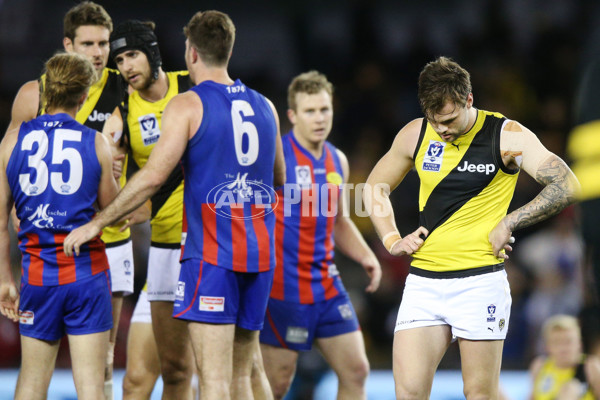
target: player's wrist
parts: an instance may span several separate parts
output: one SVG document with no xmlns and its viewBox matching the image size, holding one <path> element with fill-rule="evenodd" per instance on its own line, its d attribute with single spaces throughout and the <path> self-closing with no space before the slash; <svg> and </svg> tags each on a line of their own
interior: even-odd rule
<svg viewBox="0 0 600 400">
<path fill-rule="evenodd" d="M 392 250 L 396 243 L 401 242 L 402 238 L 398 231 L 392 231 L 383 236 L 381 240 L 383 244 L 387 251 L 391 253 L 391 249 Z"/>
</svg>

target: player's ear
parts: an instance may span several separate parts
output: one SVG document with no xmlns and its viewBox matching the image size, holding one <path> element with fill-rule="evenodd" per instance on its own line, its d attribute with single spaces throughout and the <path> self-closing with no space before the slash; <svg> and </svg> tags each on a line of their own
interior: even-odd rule
<svg viewBox="0 0 600 400">
<path fill-rule="evenodd" d="M 289 109 L 288 108 L 287 113 L 288 118 L 292 124 L 293 125 L 297 124 L 296 123 L 296 114 L 294 110 L 293 109 Z"/>
<path fill-rule="evenodd" d="M 63 40 L 63 45 L 64 49 L 68 52 L 72 52 L 73 50 L 73 43 L 71 39 L 67 37 L 64 37 Z"/>
</svg>

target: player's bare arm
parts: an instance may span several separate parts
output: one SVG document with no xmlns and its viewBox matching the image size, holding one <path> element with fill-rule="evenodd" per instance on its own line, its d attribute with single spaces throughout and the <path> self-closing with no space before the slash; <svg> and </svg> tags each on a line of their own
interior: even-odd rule
<svg viewBox="0 0 600 400">
<path fill-rule="evenodd" d="M 594 396 L 594 398 L 600 398 L 600 358 L 595 355 L 589 355 L 586 359 L 584 366 L 584 370 L 590 390 Z"/>
<path fill-rule="evenodd" d="M 575 201 L 579 188 L 579 182 L 573 173 L 563 160 L 545 148 L 534 133 L 515 121 L 509 121 L 503 129 L 501 139 L 501 152 L 506 166 L 519 166 L 539 183 L 545 186 L 533 200 L 507 215 L 490 234 L 490 239 L 495 255 L 502 258 L 508 258 L 500 252 L 509 241 L 513 231 L 532 225 L 559 213 L 563 209 Z"/>
<path fill-rule="evenodd" d="M 418 139 L 423 120 L 419 118 L 408 123 L 397 135 L 389 151 L 381 158 L 372 171 L 367 180 L 363 197 L 366 209 L 370 216 L 376 230 L 387 250 L 393 255 L 411 254 L 418 250 L 424 242 L 420 235 L 428 236 L 428 232 L 424 227 L 420 227 L 412 233 L 402 238 L 397 229 L 393 211 L 389 196 L 391 192 L 400 184 L 406 175 L 414 165 L 413 155 Z"/>
<path fill-rule="evenodd" d="M 119 109 L 117 106 L 111 115 L 104 124 L 102 133 L 108 138 L 111 145 L 111 151 L 113 159 L 113 174 L 115 179 L 119 179 L 123 170 L 123 161 L 128 148 L 123 135 L 123 120 Z"/>
<path fill-rule="evenodd" d="M 0 165 L 1 169 L 0 174 L 0 313 L 13 321 L 18 321 L 18 312 L 19 296 L 18 291 L 13 279 L 10 261 L 10 240 L 8 228 L 8 223 L 10 211 L 13 206 L 13 201 L 6 173 L 6 167 L 11 154 L 16 142 L 18 134 L 18 129 L 12 129 L 7 132 L 0 146 Z"/>
<path fill-rule="evenodd" d="M 267 99 L 267 101 L 272 109 L 276 125 L 277 132 L 276 139 L 276 149 L 274 169 L 274 180 L 273 185 L 276 187 L 284 185 L 286 180 L 286 168 L 281 138 L 280 131 L 280 126 L 278 114 L 275 107 L 271 101 Z"/>
<path fill-rule="evenodd" d="M 141 205 L 159 189 L 181 158 L 187 145 L 189 138 L 193 136 L 199 127 L 198 114 L 198 102 L 193 102 L 194 97 L 200 99 L 194 93 L 188 92 L 176 96 L 168 103 L 163 114 L 161 135 L 147 162 L 128 182 L 119 193 L 117 197 L 90 222 L 72 231 L 64 240 L 64 250 L 66 255 L 79 254 L 80 246 L 95 237 L 105 226 L 113 224 Z M 190 129 L 195 129 L 191 134 Z"/>
<path fill-rule="evenodd" d="M 345 199 L 347 199 L 347 187 L 344 185 L 338 203 L 338 213 L 336 217 L 334 228 L 334 233 L 336 240 L 336 247 L 343 253 L 363 267 L 370 280 L 365 292 L 374 292 L 378 289 L 381 278 L 381 267 L 375 255 L 366 242 L 358 229 L 345 210 Z M 349 164 L 347 158 L 343 152 L 337 150 L 344 176 L 344 184 L 348 182 L 349 170 Z"/>
<path fill-rule="evenodd" d="M 96 153 L 101 166 L 101 176 L 98 191 L 98 205 L 100 209 L 106 208 L 111 201 L 116 197 L 119 190 L 119 187 L 113 176 L 113 159 L 110 147 L 110 139 L 97 131 L 95 142 Z"/>
<path fill-rule="evenodd" d="M 18 128 L 22 122 L 25 122 L 33 119 L 37 116 L 40 99 L 39 82 L 35 80 L 26 83 L 20 88 L 13 102 L 11 113 L 11 121 L 7 130 Z"/>
</svg>

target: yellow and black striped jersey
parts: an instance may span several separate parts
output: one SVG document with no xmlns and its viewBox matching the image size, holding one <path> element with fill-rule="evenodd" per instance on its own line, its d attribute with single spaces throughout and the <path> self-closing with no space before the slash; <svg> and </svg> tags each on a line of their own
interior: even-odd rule
<svg viewBox="0 0 600 400">
<path fill-rule="evenodd" d="M 151 102 L 143 99 L 136 90 L 130 94 L 127 101 L 126 116 L 128 129 L 126 133 L 133 159 L 139 168 L 145 165 L 160 135 L 162 113 L 168 102 L 176 95 L 187 90 L 191 87 L 190 77 L 187 71 L 166 72 L 169 83 L 169 88 L 165 97 L 159 101 Z M 164 184 L 152 198 L 151 228 L 151 240 L 153 245 L 171 247 L 179 247 L 181 240 L 183 209 L 183 173 L 180 166 L 177 166 Z"/>
<path fill-rule="evenodd" d="M 420 180 L 419 207 L 420 224 L 429 230 L 429 234 L 423 245 L 413 256 L 413 267 L 439 272 L 469 269 L 498 264 L 503 261 L 495 257 L 488 236 L 490 232 L 505 215 L 514 192 L 519 170 L 506 168 L 502 160 L 500 146 L 500 134 L 506 120 L 501 114 L 478 110 L 475 124 L 468 132 L 451 143 L 443 141 L 428 123 L 424 120 L 413 158 Z"/>
</svg>

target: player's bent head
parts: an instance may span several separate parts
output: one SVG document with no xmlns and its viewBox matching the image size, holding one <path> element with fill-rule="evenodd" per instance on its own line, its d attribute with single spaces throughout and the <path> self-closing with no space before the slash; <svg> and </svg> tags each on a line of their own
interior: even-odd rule
<svg viewBox="0 0 600 400">
<path fill-rule="evenodd" d="M 312 70 L 295 76 L 288 87 L 288 108 L 295 111 L 297 107 L 297 99 L 296 97 L 298 93 L 305 93 L 310 95 L 317 94 L 324 90 L 329 94 L 330 98 L 333 98 L 333 87 L 332 83 L 328 81 L 327 77 L 323 74 L 315 70 Z"/>
<path fill-rule="evenodd" d="M 75 53 L 57 53 L 45 63 L 45 74 L 46 78 L 43 92 L 42 93 L 42 101 L 45 105 L 46 109 L 62 108 L 67 109 L 76 107 L 89 88 L 95 80 L 95 70 L 92 64 L 85 56 Z"/>
<path fill-rule="evenodd" d="M 227 66 L 232 50 L 235 39 L 235 27 L 232 21 L 228 15 L 219 11 L 211 10 L 205 12 L 200 11 L 195 14 L 184 28 L 184 33 L 191 46 L 195 48 L 202 60 L 204 64 L 210 67 L 223 67 Z"/>
<path fill-rule="evenodd" d="M 102 6 L 90 1 L 84 1 L 70 9 L 66 14 L 63 21 L 64 37 L 68 38 L 72 41 L 74 41 L 77 29 L 81 26 L 101 26 L 106 27 L 110 33 L 114 27 L 110 16 Z"/>
<path fill-rule="evenodd" d="M 459 107 L 465 107 L 468 97 L 472 90 L 470 78 L 470 74 L 456 62 L 449 58 L 442 56 L 426 65 L 421 72 L 418 81 L 418 98 L 423 112 L 426 117 L 430 119 L 450 101 Z"/>
<path fill-rule="evenodd" d="M 162 64 L 162 60 L 158 45 L 157 38 L 154 32 L 155 24 L 151 21 L 127 20 L 117 25 L 112 33 L 110 37 L 110 57 L 116 62 L 115 58 L 120 54 L 128 50 L 138 50 L 145 53 L 149 62 L 154 80 L 158 79 L 159 69 Z"/>
</svg>

